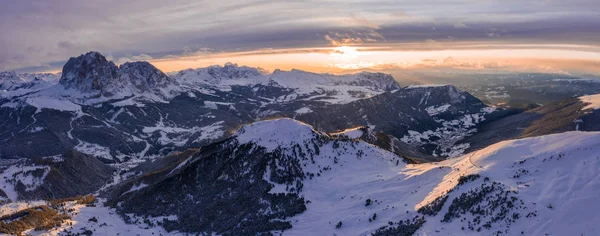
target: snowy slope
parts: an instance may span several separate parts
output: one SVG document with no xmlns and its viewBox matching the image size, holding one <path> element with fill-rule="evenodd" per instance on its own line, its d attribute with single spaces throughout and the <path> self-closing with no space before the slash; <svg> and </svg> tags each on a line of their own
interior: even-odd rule
<svg viewBox="0 0 600 236">
<path fill-rule="evenodd" d="M 594 222 L 600 221 L 600 207 L 595 203 L 600 193 L 600 132 L 571 132 L 517 140 L 504 141 L 473 153 L 437 163 L 421 164 L 405 164 L 394 154 L 354 138 L 360 129 L 346 130 L 333 135 L 315 131 L 311 126 L 286 118 L 256 122 L 245 126 L 232 137 L 222 142 L 208 146 L 173 169 L 161 170 L 129 183 L 130 188 L 118 189 L 111 204 L 117 211 L 103 207 L 79 209 L 74 230 L 82 227 L 99 230 L 108 234 L 117 232 L 177 234 L 181 232 L 199 232 L 225 234 L 268 232 L 286 235 L 402 235 L 406 233 L 419 235 L 597 235 L 600 229 Z M 139 223 L 127 226 L 117 214 L 126 214 Z M 142 223 L 145 216 L 163 223 L 151 227 Z M 144 182 L 144 179 L 155 179 L 157 173 L 165 174 L 158 183 Z M 87 221 L 93 217 L 98 217 L 98 223 Z M 105 222 L 109 225 L 100 227 Z"/>
<path fill-rule="evenodd" d="M 42 185 L 46 177 L 51 169 L 50 166 L 38 165 L 31 165 L 15 164 L 3 169 L 0 175 L 0 190 L 9 200 L 13 202 L 18 200 L 19 194 L 16 188 L 21 188 L 21 191 L 31 191 Z"/>
<path fill-rule="evenodd" d="M 288 222 L 285 216 L 292 216 L 303 211 L 307 207 L 311 209 L 313 203 L 305 203 L 304 199 L 317 203 L 319 199 L 312 198 L 311 191 L 302 190 L 315 180 L 327 181 L 333 173 L 343 172 L 347 176 L 359 174 L 353 177 L 365 180 L 376 180 L 385 168 L 391 168 L 398 164 L 403 165 L 398 156 L 367 143 L 353 139 L 335 138 L 314 130 L 309 125 L 285 118 L 257 122 L 245 126 L 227 140 L 204 147 L 190 159 L 177 166 L 177 171 L 164 171 L 164 180 L 134 191 L 126 187 L 116 193 L 120 213 L 135 214 L 142 217 L 148 214 L 154 217 L 176 214 L 180 219 L 197 219 L 195 225 L 184 222 L 167 222 L 165 229 L 186 232 L 215 232 L 219 234 L 251 234 L 289 228 L 293 222 Z M 147 176 L 130 185 L 135 186 L 148 182 L 143 179 L 161 179 L 157 176 Z M 360 172 L 363 166 L 373 166 L 369 173 Z M 210 224 L 209 217 L 222 220 L 215 224 Z M 215 214 L 215 212 L 229 212 L 235 216 L 224 214 Z M 333 181 L 333 185 L 323 186 L 334 192 Z M 266 225 L 258 223 L 266 221 L 274 223 Z M 246 219 L 246 223 L 240 224 L 239 219 Z M 303 195 L 306 191 L 306 197 L 302 199 L 298 194 Z M 202 204 L 206 201 L 212 201 L 212 204 Z"/>
<path fill-rule="evenodd" d="M 442 196 L 449 196 L 436 216 L 425 215 L 425 222 L 415 235 L 492 235 L 499 231 L 504 235 L 518 235 L 523 231 L 526 235 L 542 235 L 546 233 L 553 235 L 597 235 L 600 231 L 600 226 L 588 223 L 600 221 L 600 207 L 595 202 L 600 193 L 600 170 L 600 133 L 567 132 L 568 133 L 501 142 L 479 151 L 462 157 L 434 164 L 406 165 L 395 166 L 373 159 L 374 163 L 368 163 L 336 169 L 324 173 L 322 178 L 304 181 L 304 197 L 312 201 L 305 212 L 293 218 L 293 229 L 284 232 L 285 235 L 312 235 L 317 234 L 362 235 L 369 234 L 391 221 L 395 222 L 423 216 L 416 210 Z M 482 185 L 493 186 L 498 190 L 480 201 L 472 200 L 475 204 L 448 222 L 442 222 L 450 207 L 457 197 L 469 191 L 477 191 Z M 500 206 L 496 210 L 479 215 L 468 212 L 480 206 L 484 209 L 492 209 L 491 202 Z M 478 179 L 459 184 L 461 176 L 480 175 Z M 494 217 L 499 218 L 486 229 L 484 225 Z M 496 199 L 497 193 L 508 196 L 508 200 Z M 376 202 L 369 206 L 365 206 L 366 198 Z M 477 223 L 473 223 L 473 231 L 468 226 L 478 215 Z M 368 222 L 372 214 L 377 214 L 377 220 Z M 502 206 L 508 211 L 503 217 L 500 213 Z M 334 227 L 340 221 L 344 223 L 339 230 Z M 517 199 L 512 203 L 508 203 L 513 196 Z M 455 206 L 463 206 L 457 200 Z"/>
<path fill-rule="evenodd" d="M 58 77 L 54 74 L 47 73 L 31 74 L 32 73 L 17 74 L 14 72 L 0 72 L 0 98 L 9 98 L 26 94 L 42 90 L 48 88 L 52 86 L 58 82 Z"/>
<path fill-rule="evenodd" d="M 226 234 L 245 231 L 259 215 L 274 222 L 289 221 L 292 228 L 269 226 L 274 234 L 293 235 L 394 235 L 414 231 L 416 235 L 518 235 L 523 231 L 526 235 L 555 234 L 596 235 L 600 228 L 588 222 L 600 221 L 600 207 L 593 202 L 599 196 L 600 132 L 573 132 L 502 142 L 476 152 L 438 163 L 407 165 L 396 155 L 354 138 L 356 130 L 347 130 L 331 136 L 315 131 L 309 126 L 290 119 L 278 119 L 258 122 L 245 126 L 228 141 L 209 146 L 198 155 L 178 166 L 179 170 L 164 182 L 150 185 L 138 190 L 125 192 L 120 205 L 125 212 L 145 215 L 145 207 L 131 204 L 138 202 L 171 206 L 173 210 L 152 210 L 152 215 L 169 215 L 181 211 L 180 207 L 192 208 L 206 197 L 212 199 L 211 193 L 218 193 L 219 204 L 207 212 L 197 212 L 192 214 L 211 214 L 230 211 L 226 203 L 241 207 L 238 196 L 240 189 L 254 190 L 243 195 L 258 199 L 258 203 L 243 203 L 262 209 L 238 207 L 236 212 L 245 212 L 246 216 L 235 215 L 249 220 L 241 226 L 234 221 L 235 229 L 208 226 L 200 219 L 198 228 L 168 228 L 194 232 L 214 232 Z M 275 196 L 295 197 L 303 199 L 305 210 L 288 212 L 291 206 L 268 200 Z M 208 179 L 199 180 L 192 174 L 198 171 L 215 181 Z M 264 181 L 272 186 L 264 191 L 253 191 L 263 185 Z M 291 218 L 270 217 L 291 214 Z M 217 214 L 212 216 L 220 219 L 227 216 Z M 229 197 L 222 196 L 220 191 L 226 191 Z M 189 179 L 197 179 L 197 187 Z M 181 213 L 188 217 L 194 217 L 189 213 Z M 236 167 L 234 172 L 229 171 L 230 167 Z M 157 198 L 167 202 L 155 202 Z M 178 195 L 186 196 L 179 200 Z"/>
<path fill-rule="evenodd" d="M 160 221 L 160 218 L 148 220 L 144 222 L 144 219 L 134 219 L 133 224 L 128 224 L 112 209 L 107 207 L 97 206 L 89 207 L 85 205 L 72 202 L 67 202 L 64 208 L 68 210 L 68 215 L 72 218 L 67 220 L 60 226 L 47 231 L 31 229 L 24 232 L 27 235 L 45 236 L 68 235 L 85 235 L 86 231 L 90 231 L 95 235 L 105 236 L 122 235 L 184 235 L 173 232 L 167 232 L 162 228 L 155 225 L 151 226 L 146 223 L 150 222 L 155 223 Z M 28 204 L 30 207 L 35 204 Z M 96 204 L 101 206 L 101 203 Z"/>
</svg>

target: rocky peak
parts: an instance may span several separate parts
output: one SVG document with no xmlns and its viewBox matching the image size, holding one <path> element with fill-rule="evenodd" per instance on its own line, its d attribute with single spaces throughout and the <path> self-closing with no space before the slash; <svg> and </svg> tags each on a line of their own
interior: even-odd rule
<svg viewBox="0 0 600 236">
<path fill-rule="evenodd" d="M 358 86 L 367 87 L 373 90 L 388 91 L 400 89 L 399 85 L 391 75 L 382 73 L 377 73 L 363 72 L 355 74 L 337 75 L 326 73 L 315 73 L 296 69 L 292 69 L 291 71 L 276 70 L 271 74 L 270 79 L 287 86 L 294 87 L 302 86 L 321 85 L 334 86 L 341 85 Z"/>
<path fill-rule="evenodd" d="M 356 75 L 360 78 L 355 82 L 351 85 L 364 86 L 369 86 L 377 89 L 386 90 L 393 90 L 400 89 L 400 86 L 394 78 L 390 74 L 386 74 L 378 72 L 379 73 L 363 72 Z"/>
<path fill-rule="evenodd" d="M 0 80 L 17 79 L 18 79 L 18 77 L 15 71 L 2 71 L 4 72 L 0 72 Z"/>
<path fill-rule="evenodd" d="M 259 76 L 263 74 L 261 70 L 257 68 L 255 68 L 244 66 L 239 66 L 236 64 L 228 62 L 223 66 L 212 66 L 207 68 L 208 73 L 213 76 L 217 78 L 225 79 L 244 78 Z"/>
<path fill-rule="evenodd" d="M 103 96 L 109 97 L 111 96 L 124 86 L 118 68 L 114 63 L 107 60 L 104 56 L 97 52 L 88 52 L 88 53 L 75 57 L 70 58 L 63 68 L 61 77 L 59 81 L 66 89 L 75 89 L 83 93 L 98 93 Z"/>
<path fill-rule="evenodd" d="M 144 61 L 137 62 L 127 62 L 121 65 L 119 69 L 124 81 L 129 81 L 134 86 L 137 91 L 144 92 L 165 87 L 169 84 L 174 82 L 173 80 L 161 71 L 149 63 Z"/>
<path fill-rule="evenodd" d="M 4 72 L 0 72 L 0 90 L 9 90 L 11 89 L 15 86 L 19 84 L 25 82 L 13 71 L 6 71 Z"/>
</svg>

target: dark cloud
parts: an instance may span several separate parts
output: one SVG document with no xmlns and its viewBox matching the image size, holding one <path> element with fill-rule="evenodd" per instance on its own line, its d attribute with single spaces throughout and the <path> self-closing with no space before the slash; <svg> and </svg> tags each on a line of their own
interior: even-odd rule
<svg viewBox="0 0 600 236">
<path fill-rule="evenodd" d="M 72 43 L 68 41 L 62 41 L 58 42 L 58 47 L 61 48 L 65 49 L 69 49 L 73 47 L 73 43 Z"/>
<path fill-rule="evenodd" d="M 169 55 L 181 55 L 200 52 L 199 48 L 210 48 L 213 52 L 255 50 L 262 48 L 294 48 L 350 44 L 373 44 L 405 42 L 490 41 L 504 41 L 534 43 L 597 44 L 600 40 L 600 4 L 595 0 L 575 0 L 571 1 L 547 0 L 515 0 L 493 1 L 451 0 L 432 1 L 408 0 L 401 3 L 395 0 L 360 1 L 344 2 L 336 0 L 269 1 L 263 0 L 230 1 L 158 0 L 131 1 L 111 0 L 36 0 L 22 1 L 0 0 L 0 28 L 5 34 L 0 39 L 0 70 L 20 69 L 62 62 L 70 57 L 92 50 L 100 51 L 117 59 L 124 58 L 132 59 L 136 55 L 149 55 L 145 58 L 162 58 Z"/>
</svg>

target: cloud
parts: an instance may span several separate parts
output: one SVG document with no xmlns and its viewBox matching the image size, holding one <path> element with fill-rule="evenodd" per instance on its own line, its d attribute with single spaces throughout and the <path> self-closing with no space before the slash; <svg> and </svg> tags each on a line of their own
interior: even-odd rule
<svg viewBox="0 0 600 236">
<path fill-rule="evenodd" d="M 356 15 L 352 15 L 349 20 L 352 25 L 360 27 L 363 27 L 375 29 L 379 29 L 379 27 L 378 25 L 371 22 L 364 17 Z"/>
<path fill-rule="evenodd" d="M 140 54 L 136 56 L 126 57 L 122 57 L 117 60 L 116 64 L 122 64 L 126 62 L 144 61 L 148 61 L 154 59 L 153 57 L 147 54 Z"/>
<path fill-rule="evenodd" d="M 454 24 L 453 22 L 453 27 L 459 29 L 464 28 L 468 28 L 468 26 L 463 22 L 455 22 Z"/>
<path fill-rule="evenodd" d="M 329 34 L 324 36 L 324 38 L 328 41 L 330 45 L 334 46 L 347 45 L 358 44 L 362 44 L 363 42 L 362 38 L 357 37 L 353 37 L 348 34 L 344 34 L 337 33 L 333 34 Z"/>
<path fill-rule="evenodd" d="M 373 43 L 380 42 L 386 38 L 374 29 L 368 29 L 366 30 L 353 30 L 349 32 L 331 32 L 325 35 L 324 37 L 330 45 L 334 46 L 351 45 L 359 45 L 365 43 Z"/>
<path fill-rule="evenodd" d="M 60 48 L 64 49 L 68 49 L 73 48 L 74 44 L 72 42 L 68 41 L 59 41 L 57 45 Z"/>
<path fill-rule="evenodd" d="M 411 16 L 407 13 L 403 11 L 396 11 L 391 13 L 390 12 L 390 16 L 391 16 L 395 18 L 403 18 Z"/>
<path fill-rule="evenodd" d="M 155 58 L 182 55 L 184 46 L 197 45 L 212 49 L 216 52 L 253 51 L 264 47 L 280 48 L 304 48 L 328 45 L 361 44 L 392 42 L 421 42 L 430 39 L 442 42 L 451 38 L 465 42 L 508 40 L 519 42 L 587 44 L 599 45 L 600 40 L 600 18 L 597 0 L 541 1 L 508 0 L 473 4 L 473 0 L 441 0 L 437 1 L 407 0 L 402 2 L 382 0 L 341 2 L 337 0 L 276 1 L 258 0 L 237 1 L 153 0 L 133 0 L 124 2 L 119 0 L 68 0 L 56 1 L 32 0 L 28 1 L 3 1 L 0 10 L 0 29 L 11 33 L 0 38 L 0 70 L 16 69 L 51 63 L 64 63 L 68 58 L 93 50 L 113 55 L 117 58 L 129 58 L 131 53 L 151 55 Z M 189 55 L 206 53 L 196 46 L 190 47 Z M 506 30 L 489 31 L 493 28 Z"/>
</svg>

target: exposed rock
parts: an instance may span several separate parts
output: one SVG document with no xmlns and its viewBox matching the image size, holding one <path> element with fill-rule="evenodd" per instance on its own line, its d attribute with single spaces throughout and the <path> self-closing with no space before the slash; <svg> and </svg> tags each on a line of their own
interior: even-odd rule
<svg viewBox="0 0 600 236">
<path fill-rule="evenodd" d="M 98 94 L 106 97 L 110 97 L 124 88 L 124 82 L 119 73 L 118 68 L 113 62 L 108 62 L 104 56 L 97 52 L 89 52 L 78 57 L 73 57 L 69 59 L 63 68 L 62 76 L 58 82 L 68 89 L 73 88 L 83 93 L 98 93 Z"/>
</svg>

